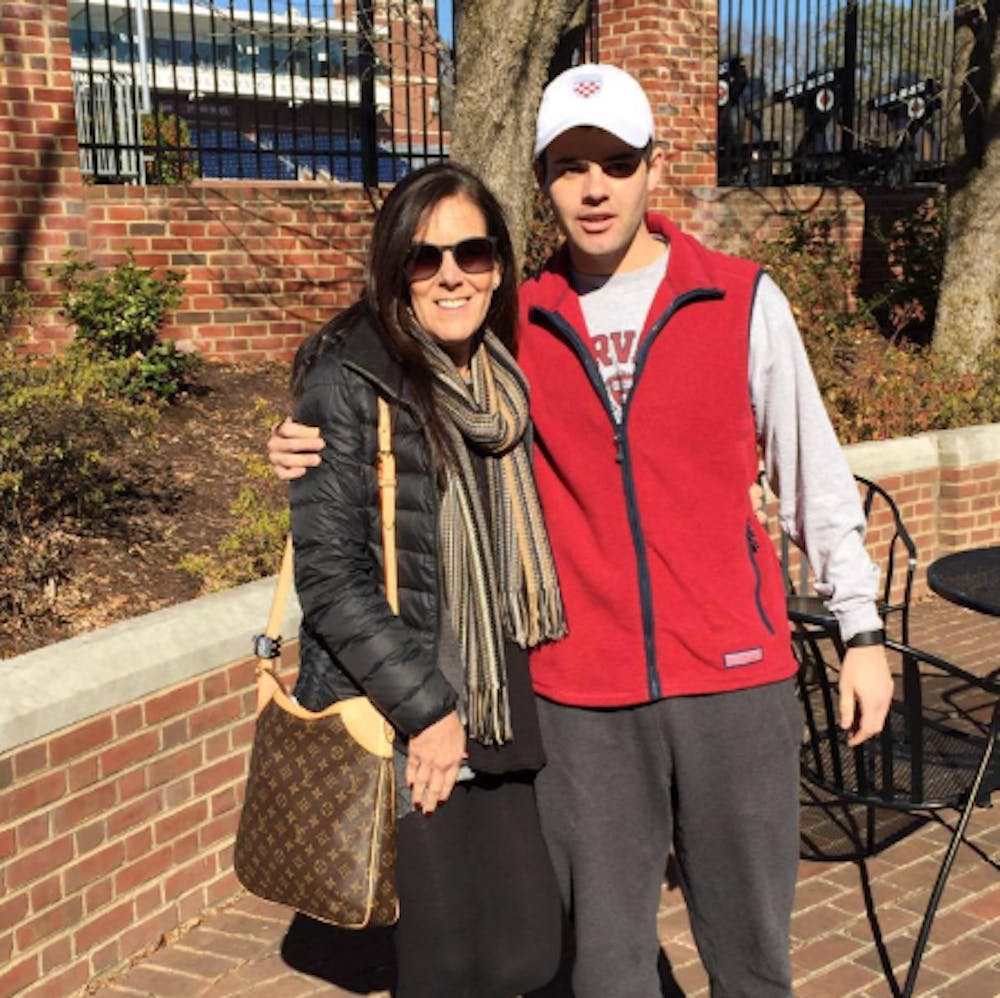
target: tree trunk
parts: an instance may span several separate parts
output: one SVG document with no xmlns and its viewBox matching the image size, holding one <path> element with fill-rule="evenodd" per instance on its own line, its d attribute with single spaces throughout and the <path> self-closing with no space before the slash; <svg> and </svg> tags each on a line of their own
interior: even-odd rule
<svg viewBox="0 0 1000 998">
<path fill-rule="evenodd" d="M 524 255 L 533 202 L 532 159 L 536 113 L 560 37 L 586 14 L 586 0 L 458 0 L 456 35 L 456 90 L 451 157 L 477 171 L 505 207 L 519 264 Z"/>
<path fill-rule="evenodd" d="M 1000 115 L 1000 11 L 995 3 L 982 4 L 961 4 L 956 14 L 954 86 L 962 88 L 952 114 L 950 136 L 952 166 L 949 184 L 948 237 L 932 348 L 951 355 L 967 366 L 1000 335 Z"/>
</svg>

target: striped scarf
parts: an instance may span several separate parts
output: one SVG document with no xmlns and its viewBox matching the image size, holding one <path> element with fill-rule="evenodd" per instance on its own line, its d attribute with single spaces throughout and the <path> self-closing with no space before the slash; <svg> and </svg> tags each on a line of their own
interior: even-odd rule
<svg viewBox="0 0 1000 998">
<path fill-rule="evenodd" d="M 526 648 L 564 636 L 566 629 L 557 578 L 533 477 L 526 437 L 529 424 L 527 383 L 511 355 L 497 337 L 487 329 L 471 360 L 471 385 L 465 382 L 446 353 L 422 331 L 415 332 L 435 372 L 434 393 L 450 443 L 453 460 L 447 461 L 439 527 L 443 589 L 465 666 L 468 734 L 483 745 L 500 745 L 512 738 L 504 656 L 505 637 Z M 489 515 L 487 519 L 469 450 L 485 455 Z"/>
</svg>

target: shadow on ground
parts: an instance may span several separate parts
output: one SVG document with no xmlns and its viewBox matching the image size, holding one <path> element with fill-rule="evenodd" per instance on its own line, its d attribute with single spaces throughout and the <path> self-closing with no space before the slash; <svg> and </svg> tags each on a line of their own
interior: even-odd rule
<svg viewBox="0 0 1000 998">
<path fill-rule="evenodd" d="M 929 819 L 925 816 L 876 808 L 870 812 L 862 805 L 846 805 L 825 797 L 803 783 L 800 824 L 800 855 L 803 859 L 819 862 L 855 862 L 876 855 L 920 829 Z"/>
<path fill-rule="evenodd" d="M 392 939 L 392 928 L 353 930 L 340 929 L 298 913 L 293 919 L 281 945 L 281 958 L 293 970 L 325 981 L 346 991 L 362 995 L 380 991 L 395 992 L 395 963 Z M 573 998 L 569 982 L 572 953 L 567 951 L 555 979 L 546 987 L 532 993 L 525 998 Z M 661 949 L 657 960 L 661 986 L 661 998 L 686 998 L 675 978 L 666 953 Z"/>
<path fill-rule="evenodd" d="M 349 992 L 367 994 L 373 991 L 393 991 L 395 986 L 395 964 L 391 928 L 356 930 L 341 929 L 318 921 L 300 913 L 295 915 L 282 943 L 281 955 L 286 964 L 297 971 L 324 980 Z"/>
</svg>

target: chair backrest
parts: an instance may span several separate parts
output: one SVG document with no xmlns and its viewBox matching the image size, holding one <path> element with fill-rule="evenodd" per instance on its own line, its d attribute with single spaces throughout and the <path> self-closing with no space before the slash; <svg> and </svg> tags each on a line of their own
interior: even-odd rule
<svg viewBox="0 0 1000 998">
<path fill-rule="evenodd" d="M 806 779 L 843 801 L 876 804 L 910 811 L 959 806 L 982 764 L 988 767 L 978 794 L 983 803 L 1000 785 L 1000 755 L 991 757 L 1000 724 L 1000 684 L 995 676 L 978 676 L 936 655 L 890 640 L 886 645 L 898 686 L 883 734 L 851 749 L 837 722 L 839 663 L 823 657 L 834 656 L 833 646 L 814 630 L 802 625 L 793 628 L 793 649 L 799 663 L 798 684 L 806 725 L 801 755 L 802 772 Z"/>
<path fill-rule="evenodd" d="M 880 612 L 884 618 L 899 615 L 899 637 L 904 644 L 909 644 L 909 611 L 917 562 L 916 546 L 909 533 L 894 499 L 882 486 L 866 478 L 855 475 L 866 523 L 866 546 L 873 560 L 880 566 L 881 580 Z M 799 554 L 797 560 L 787 535 L 781 534 L 781 558 L 787 593 L 805 595 L 810 591 L 808 564 L 804 555 Z"/>
<path fill-rule="evenodd" d="M 866 521 L 866 546 L 881 570 L 882 590 L 880 609 L 883 619 L 898 613 L 900 620 L 900 639 L 903 645 L 909 645 L 909 612 L 917 560 L 916 546 L 907 529 L 894 499 L 882 486 L 865 478 L 854 475 L 861 491 L 861 499 Z"/>
</svg>

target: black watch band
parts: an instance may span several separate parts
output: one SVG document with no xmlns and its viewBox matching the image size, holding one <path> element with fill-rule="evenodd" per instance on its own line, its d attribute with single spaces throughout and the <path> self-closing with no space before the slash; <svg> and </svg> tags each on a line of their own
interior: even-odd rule
<svg viewBox="0 0 1000 998">
<path fill-rule="evenodd" d="M 885 631 L 882 629 L 859 632 L 846 641 L 846 646 L 850 648 L 885 644 Z"/>
</svg>

